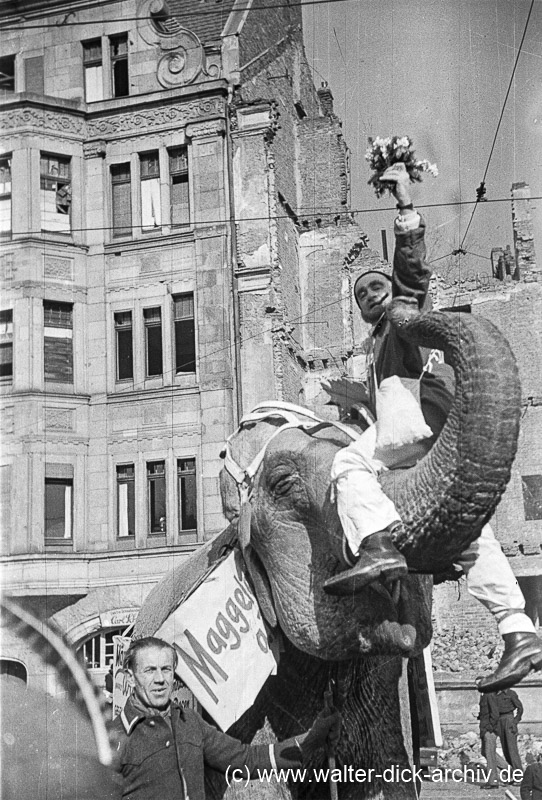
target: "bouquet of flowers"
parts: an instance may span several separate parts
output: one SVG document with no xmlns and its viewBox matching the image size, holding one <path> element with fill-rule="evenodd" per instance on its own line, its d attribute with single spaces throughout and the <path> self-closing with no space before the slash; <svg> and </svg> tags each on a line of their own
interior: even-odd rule
<svg viewBox="0 0 542 800">
<path fill-rule="evenodd" d="M 365 154 L 365 158 L 370 167 L 374 171 L 368 183 L 374 186 L 377 197 L 381 197 L 391 187 L 381 180 L 381 176 L 387 168 L 398 162 L 403 162 L 410 177 L 411 182 L 421 182 L 423 172 L 428 172 L 437 178 L 438 172 L 436 164 L 432 164 L 427 160 L 417 160 L 414 152 L 412 140 L 406 136 L 394 136 L 385 138 L 379 137 L 373 138 L 369 136 L 369 146 Z"/>
</svg>

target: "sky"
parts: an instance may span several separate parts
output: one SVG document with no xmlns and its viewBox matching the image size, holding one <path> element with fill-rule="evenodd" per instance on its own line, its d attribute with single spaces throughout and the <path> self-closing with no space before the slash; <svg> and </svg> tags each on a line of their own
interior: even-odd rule
<svg viewBox="0 0 542 800">
<path fill-rule="evenodd" d="M 305 47 L 317 87 L 324 78 L 333 92 L 335 113 L 342 119 L 345 138 L 351 152 L 351 181 L 352 209 L 364 211 L 355 217 L 369 236 L 370 246 L 381 252 L 381 228 L 386 228 L 391 243 L 393 198 L 378 199 L 367 183 L 371 171 L 364 159 L 368 136 L 408 135 L 413 139 L 417 156 L 437 163 L 439 177 L 427 176 L 412 188 L 415 204 L 451 204 L 422 210 L 428 226 L 428 259 L 439 259 L 439 272 L 466 277 L 491 274 L 490 248 L 513 245 L 510 193 L 512 182 L 528 182 L 533 197 L 542 197 L 542 0 L 534 2 L 521 51 L 486 176 L 487 199 L 507 201 L 479 203 L 472 216 L 473 206 L 454 203 L 476 200 L 476 189 L 484 176 L 531 5 L 531 0 L 333 0 L 304 7 Z M 542 199 L 531 201 L 538 263 L 542 260 Z M 461 245 L 468 251 L 466 256 L 445 257 Z"/>
</svg>

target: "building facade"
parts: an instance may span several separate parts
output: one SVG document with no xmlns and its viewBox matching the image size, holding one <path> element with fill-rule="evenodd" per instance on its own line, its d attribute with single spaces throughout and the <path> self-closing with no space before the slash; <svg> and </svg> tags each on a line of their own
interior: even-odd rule
<svg viewBox="0 0 542 800">
<path fill-rule="evenodd" d="M 61 628 L 100 680 L 113 654 L 113 636 L 127 629 L 154 583 L 181 558 L 224 527 L 218 488 L 221 448 L 242 413 L 259 400 L 273 398 L 301 402 L 315 395 L 316 376 L 330 367 L 343 367 L 351 356 L 353 336 L 348 265 L 365 240 L 348 213 L 348 153 L 327 87 L 315 90 L 304 53 L 299 6 L 257 2 L 190 3 L 186 0 L 30 1 L 2 5 L 0 202 L 2 306 L 0 312 L 2 431 L 3 588 Z M 3 637 L 2 668 L 40 680 L 35 659 L 7 634 Z"/>
</svg>

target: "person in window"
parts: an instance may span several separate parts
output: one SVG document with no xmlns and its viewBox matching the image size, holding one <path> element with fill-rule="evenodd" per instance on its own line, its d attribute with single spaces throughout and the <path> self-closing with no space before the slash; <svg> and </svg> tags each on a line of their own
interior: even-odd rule
<svg viewBox="0 0 542 800">
<path fill-rule="evenodd" d="M 204 779 L 204 765 L 225 773 L 236 769 L 257 779 L 259 770 L 298 767 L 316 750 L 327 743 L 334 747 L 339 737 L 341 718 L 335 710 L 324 711 L 318 716 L 310 730 L 294 738 L 272 745 L 247 745 L 217 730 L 193 710 L 181 707 L 172 701 L 177 655 L 175 649 L 164 641 L 154 637 L 147 637 L 134 641 L 125 656 L 124 666 L 132 692 L 122 712 L 111 724 L 112 749 L 116 756 L 116 768 L 123 776 L 123 798 L 133 800 L 205 800 Z"/>
<path fill-rule="evenodd" d="M 412 204 L 409 188 L 410 178 L 403 163 L 388 168 L 382 176 L 395 196 L 399 213 L 394 224 L 396 240 L 392 273 L 371 269 L 361 274 L 354 284 L 354 296 L 364 321 L 373 325 L 368 362 L 368 388 L 364 400 L 374 413 L 376 390 L 383 380 L 392 376 L 419 380 L 425 367 L 420 347 L 403 340 L 387 319 L 384 311 L 394 297 L 399 296 L 415 299 L 420 310 L 427 306 L 431 270 L 425 260 L 425 224 Z M 347 542 L 345 557 L 351 567 L 326 581 L 325 591 L 333 595 L 349 595 L 380 579 L 394 580 L 406 575 L 408 570 L 405 558 L 393 544 L 393 535 L 402 524 L 394 503 L 384 494 L 377 477 L 384 464 L 374 459 L 374 425 L 359 440 L 338 451 L 333 463 L 331 476 L 336 490 L 337 508 Z M 468 591 L 493 614 L 505 644 L 502 660 L 493 675 L 479 679 L 478 688 L 482 691 L 496 691 L 516 684 L 533 669 L 542 669 L 542 642 L 537 636 L 532 621 L 525 613 L 525 600 L 508 562 L 489 525 L 485 525 L 480 536 L 462 555 L 457 568 L 466 575 Z M 420 385 L 420 403 L 429 436 L 410 451 L 411 461 L 400 466 L 411 466 L 425 454 L 442 429 L 452 404 L 452 395 L 444 379 L 425 372 Z M 330 391 L 331 399 L 342 405 L 341 398 Z"/>
<path fill-rule="evenodd" d="M 63 214 L 68 214 L 71 206 L 71 186 L 68 184 L 63 184 L 58 187 L 55 195 L 56 207 L 57 212 Z"/>
</svg>

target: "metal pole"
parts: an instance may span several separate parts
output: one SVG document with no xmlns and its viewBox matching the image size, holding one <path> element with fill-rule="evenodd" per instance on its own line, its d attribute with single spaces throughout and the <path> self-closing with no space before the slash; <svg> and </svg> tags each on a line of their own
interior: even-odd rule
<svg viewBox="0 0 542 800">
<path fill-rule="evenodd" d="M 331 800 L 338 800 L 338 791 L 337 782 L 332 780 L 332 772 L 336 767 L 335 751 L 329 744 L 326 749 L 329 771 L 329 776 L 330 796 Z M 333 687 L 334 681 L 330 678 L 328 690 L 324 694 L 324 710 L 332 713 L 334 709 L 333 698 Z"/>
</svg>

